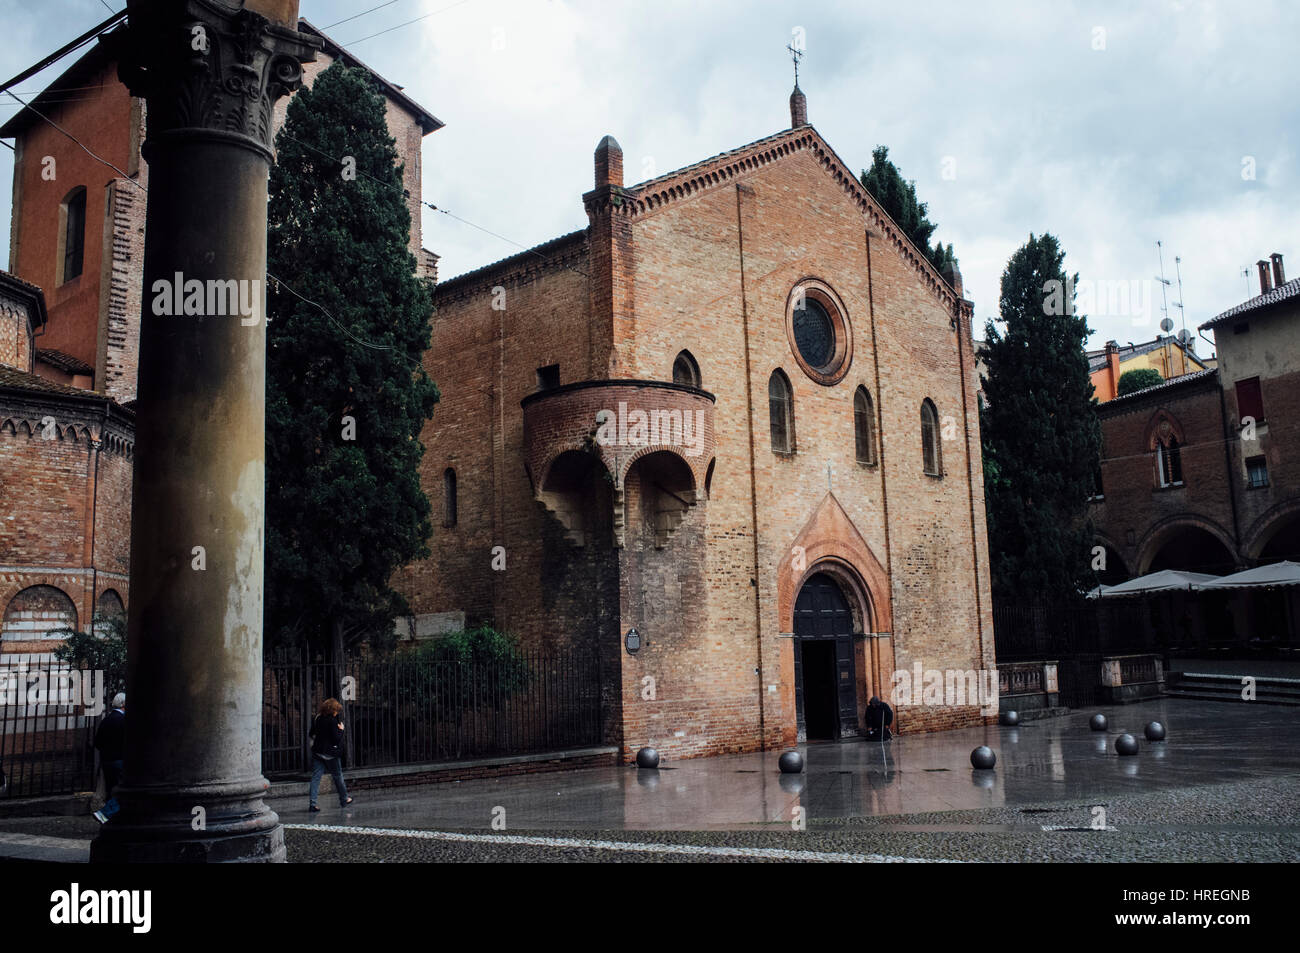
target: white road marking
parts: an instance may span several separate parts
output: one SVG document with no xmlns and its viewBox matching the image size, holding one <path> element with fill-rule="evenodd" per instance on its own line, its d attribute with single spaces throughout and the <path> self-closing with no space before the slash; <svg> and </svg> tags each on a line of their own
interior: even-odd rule
<svg viewBox="0 0 1300 953">
<path fill-rule="evenodd" d="M 317 824 L 284 824 L 284 828 L 358 835 L 384 836 L 460 842 L 593 850 L 607 850 L 638 853 L 670 854 L 798 861 L 853 863 L 959 863 L 951 860 L 901 857 L 893 855 L 793 850 L 774 848 L 732 847 L 643 842 L 627 842 L 572 838 L 494 834 L 476 834 L 425 830 L 373 828 Z"/>
</svg>

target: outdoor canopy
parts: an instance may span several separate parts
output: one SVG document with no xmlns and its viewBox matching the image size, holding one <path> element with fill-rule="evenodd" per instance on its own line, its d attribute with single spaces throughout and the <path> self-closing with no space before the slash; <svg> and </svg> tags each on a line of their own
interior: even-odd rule
<svg viewBox="0 0 1300 953">
<path fill-rule="evenodd" d="M 1300 563 L 1289 561 L 1282 561 L 1247 570 L 1219 578 L 1209 582 L 1195 585 L 1195 589 L 1216 590 L 1233 590 L 1245 588 L 1300 585 Z"/>
<path fill-rule="evenodd" d="M 1219 579 L 1215 575 L 1175 570 L 1163 570 L 1139 577 L 1111 587 L 1100 593 L 1099 598 L 1109 598 L 1163 591 L 1189 590 Z"/>
</svg>

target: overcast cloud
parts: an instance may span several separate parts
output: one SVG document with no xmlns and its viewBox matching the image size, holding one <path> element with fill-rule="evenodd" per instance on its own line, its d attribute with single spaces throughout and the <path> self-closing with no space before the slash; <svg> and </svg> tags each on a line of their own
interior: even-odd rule
<svg viewBox="0 0 1300 953">
<path fill-rule="evenodd" d="M 468 270 L 586 224 L 580 196 L 592 186 L 592 150 L 606 132 L 623 144 L 628 184 L 683 166 L 788 127 L 791 66 L 785 47 L 801 26 L 808 51 L 800 72 L 811 122 L 855 172 L 869 165 L 873 146 L 882 143 L 928 204 L 938 240 L 953 243 L 978 322 L 996 314 L 1001 269 L 1030 233 L 1053 232 L 1067 250 L 1067 267 L 1086 281 L 1131 282 L 1156 301 L 1147 318 L 1089 312 L 1094 341 L 1150 339 L 1160 318 L 1156 240 L 1164 241 L 1167 277 L 1180 255 L 1188 328 L 1259 292 L 1252 262 L 1278 250 L 1300 276 L 1296 199 L 1300 126 L 1299 5 L 1285 2 L 921 3 L 562 2 L 549 0 L 399 0 L 326 32 L 447 123 L 424 141 L 424 199 L 507 239 L 510 243 L 431 210 L 424 213 L 424 245 L 441 255 L 444 278 Z M 0 74 L 11 76 L 109 15 L 102 0 L 6 0 Z M 302 0 L 302 14 L 323 29 L 384 0 Z M 41 90 L 69 64 L 71 59 L 20 85 L 20 93 Z M 0 177 L 11 178 L 13 152 L 0 148 Z M 426 18 L 367 40 L 362 38 L 427 14 Z M 8 220 L 9 189 L 0 208 Z M 7 262 L 8 231 L 0 237 Z"/>
</svg>

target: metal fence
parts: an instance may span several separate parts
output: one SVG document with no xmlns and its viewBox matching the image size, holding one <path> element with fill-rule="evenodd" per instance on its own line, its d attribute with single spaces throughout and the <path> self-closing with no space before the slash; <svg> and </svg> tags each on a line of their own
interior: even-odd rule
<svg viewBox="0 0 1300 953">
<path fill-rule="evenodd" d="M 0 665 L 0 770 L 5 775 L 0 797 L 25 797 L 68 794 L 95 788 L 96 754 L 93 745 L 94 735 L 113 695 L 124 686 L 124 672 L 75 669 L 44 656 L 34 659 L 18 656 L 5 658 Z"/>
<path fill-rule="evenodd" d="M 342 665 L 275 662 L 264 665 L 263 722 L 263 771 L 268 777 L 298 774 L 310 769 L 310 727 L 321 702 L 331 696 L 344 700 L 348 767 L 400 765 L 542 752 L 601 743 L 601 676 L 596 653 L 574 652 L 522 652 L 491 662 L 434 661 L 411 656 L 376 660 L 351 660 Z M 4 660 L 0 665 L 0 769 L 6 774 L 0 797 L 26 797 L 71 794 L 95 789 L 97 766 L 93 738 L 113 693 L 124 688 L 124 674 L 75 670 L 44 657 L 35 661 Z M 97 677 L 103 684 L 102 695 L 94 689 Z"/>
<path fill-rule="evenodd" d="M 1056 660 L 1061 704 L 1070 707 L 1091 706 L 1103 701 L 1099 674 L 1102 655 L 1113 654 L 1161 653 L 1168 648 L 1151 623 L 1149 607 L 1144 600 L 1095 600 L 1082 604 L 1050 604 L 1031 602 L 995 605 L 993 610 L 996 653 L 999 662 Z"/>
<path fill-rule="evenodd" d="M 554 653 L 521 652 L 507 658 L 472 662 L 402 657 L 380 660 L 352 660 L 343 665 L 275 663 L 265 667 L 263 730 L 263 765 L 267 776 L 301 772 L 310 766 L 308 731 L 323 699 L 333 696 L 344 703 L 346 763 L 355 767 L 394 765 L 541 752 L 601 743 L 601 690 L 599 658 L 593 653 L 576 651 Z"/>
</svg>

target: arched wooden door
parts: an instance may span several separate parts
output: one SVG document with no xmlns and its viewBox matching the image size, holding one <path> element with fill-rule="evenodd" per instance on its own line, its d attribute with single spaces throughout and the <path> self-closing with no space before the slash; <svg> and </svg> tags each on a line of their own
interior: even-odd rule
<svg viewBox="0 0 1300 953">
<path fill-rule="evenodd" d="M 826 573 L 816 573 L 806 580 L 797 597 L 794 610 L 794 668 L 798 737 L 799 741 L 835 739 L 859 735 L 853 639 L 853 616 L 848 602 L 838 584 Z"/>
</svg>

